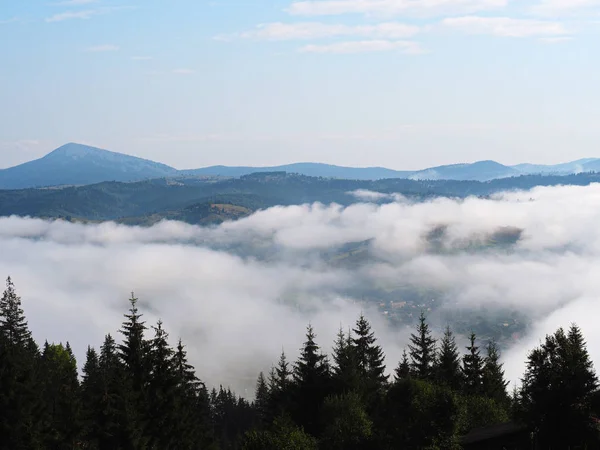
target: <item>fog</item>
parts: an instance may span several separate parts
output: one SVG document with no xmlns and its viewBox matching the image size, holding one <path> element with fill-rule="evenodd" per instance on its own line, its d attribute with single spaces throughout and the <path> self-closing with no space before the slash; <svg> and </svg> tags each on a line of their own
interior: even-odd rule
<svg viewBox="0 0 600 450">
<path fill-rule="evenodd" d="M 411 329 L 390 327 L 382 314 L 353 296 L 352 291 L 368 284 L 431 288 L 440 293 L 431 320 L 436 329 L 442 328 L 443 311 L 468 310 L 484 315 L 503 308 L 518 310 L 532 322 L 526 333 L 502 352 L 508 378 L 516 382 L 521 377 L 527 352 L 547 334 L 575 322 L 583 328 L 593 360 L 600 365 L 600 330 L 594 322 L 600 309 L 600 207 L 600 184 L 586 187 L 544 187 L 525 192 L 501 193 L 490 199 L 440 199 L 415 204 L 398 195 L 383 196 L 363 191 L 354 194 L 363 202 L 347 207 L 319 204 L 269 208 L 242 220 L 205 228 L 167 221 L 148 228 L 122 226 L 111 223 L 88 225 L 14 217 L 0 219 L 0 276 L 12 276 L 35 338 L 39 341 L 70 342 L 82 366 L 87 345 L 100 346 L 106 332 L 116 337 L 132 291 L 140 300 L 139 305 L 149 326 L 161 317 L 173 343 L 181 336 L 200 377 L 210 386 L 226 385 L 250 397 L 258 371 L 268 371 L 283 349 L 293 360 L 303 342 L 307 323 L 314 325 L 318 343 L 328 352 L 339 327 L 351 327 L 362 310 L 367 315 L 386 354 L 389 371 L 397 365 Z M 369 253 L 359 264 L 331 264 L 328 254 L 333 247 L 364 241 Z M 507 229 L 521 238 L 509 247 L 485 246 L 487 238 Z M 433 249 L 431 232 L 441 232 Z"/>
</svg>

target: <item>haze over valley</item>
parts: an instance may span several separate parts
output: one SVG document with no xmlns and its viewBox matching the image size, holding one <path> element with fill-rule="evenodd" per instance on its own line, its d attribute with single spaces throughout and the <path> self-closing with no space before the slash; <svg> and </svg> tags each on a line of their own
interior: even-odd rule
<svg viewBox="0 0 600 450">
<path fill-rule="evenodd" d="M 0 153 L 0 326 L 0 450 L 533 450 L 600 449 L 600 226 L 600 38 L 600 0 L 366 0 L 196 1 L 53 0 L 48 2 L 0 1 Z"/>
</svg>

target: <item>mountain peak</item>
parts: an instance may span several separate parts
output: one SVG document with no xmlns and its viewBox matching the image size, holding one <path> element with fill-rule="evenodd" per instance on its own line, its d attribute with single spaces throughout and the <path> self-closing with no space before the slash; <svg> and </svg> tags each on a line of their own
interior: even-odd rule
<svg viewBox="0 0 600 450">
<path fill-rule="evenodd" d="M 61 146 L 56 149 L 47 155 L 46 154 L 46 158 L 63 157 L 80 157 L 84 156 L 108 154 L 117 155 L 116 153 L 110 151 L 87 145 L 72 142 Z"/>
</svg>

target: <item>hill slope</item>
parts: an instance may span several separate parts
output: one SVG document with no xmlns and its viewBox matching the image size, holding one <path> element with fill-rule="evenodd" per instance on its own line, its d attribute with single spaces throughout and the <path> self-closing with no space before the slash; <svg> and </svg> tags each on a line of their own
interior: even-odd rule
<svg viewBox="0 0 600 450">
<path fill-rule="evenodd" d="M 301 174 L 306 176 L 361 180 L 373 180 L 391 178 L 407 178 L 414 172 L 410 171 L 400 171 L 379 167 L 356 168 L 339 166 L 319 163 L 294 163 L 294 164 L 266 167 L 256 167 L 242 166 L 238 167 L 218 166 L 214 166 L 198 169 L 180 171 L 185 175 L 207 175 L 233 177 L 239 177 L 253 173 L 274 172 L 284 172 Z"/>
<path fill-rule="evenodd" d="M 15 189 L 63 185 L 84 185 L 97 183 L 105 181 L 115 181 L 126 182 L 177 175 L 177 170 L 166 165 L 135 157 L 74 143 L 68 143 L 42 158 L 0 171 L 0 189 Z"/>
<path fill-rule="evenodd" d="M 238 178 L 215 180 L 195 179 L 157 179 L 131 183 L 108 182 L 87 186 L 46 189 L 0 190 L 0 216 L 14 215 L 53 218 L 69 216 L 73 218 L 95 221 L 118 220 L 138 224 L 150 224 L 162 219 L 182 220 L 191 223 L 211 223 L 242 217 L 256 210 L 277 205 L 293 205 L 317 202 L 347 205 L 361 201 L 361 197 L 351 193 L 358 190 L 368 190 L 385 194 L 400 193 L 416 201 L 439 196 L 459 197 L 476 196 L 486 196 L 500 191 L 529 189 L 535 186 L 574 185 L 585 185 L 600 182 L 600 174 L 583 173 L 578 175 L 558 176 L 524 176 L 498 179 L 486 182 L 446 180 L 422 181 L 403 179 L 391 179 L 374 181 L 362 180 L 340 180 L 284 174 L 255 174 Z M 390 196 L 383 195 L 378 202 L 390 201 Z"/>
<path fill-rule="evenodd" d="M 178 170 L 172 167 L 144 159 L 74 143 L 69 143 L 55 150 L 43 158 L 0 171 L 0 189 L 23 189 L 41 187 L 77 185 L 88 185 L 110 181 L 131 182 L 162 178 L 193 177 L 203 176 L 237 178 L 249 175 L 253 173 L 284 172 L 313 177 L 366 181 L 393 179 L 475 181 L 488 181 L 529 174 L 544 175 L 566 175 L 575 173 L 600 171 L 600 159 L 591 158 L 555 165 L 520 164 L 515 166 L 508 166 L 492 161 L 480 161 L 472 163 L 439 166 L 417 171 L 401 171 L 380 167 L 346 167 L 334 165 L 308 162 L 268 167 L 230 166 L 214 166 L 189 170 Z"/>
</svg>

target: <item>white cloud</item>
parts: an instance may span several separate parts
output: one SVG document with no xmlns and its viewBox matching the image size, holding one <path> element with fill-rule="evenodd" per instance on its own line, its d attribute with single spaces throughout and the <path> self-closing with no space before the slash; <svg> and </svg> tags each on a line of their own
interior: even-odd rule
<svg viewBox="0 0 600 450">
<path fill-rule="evenodd" d="M 418 43 L 411 41 L 370 40 L 363 41 L 351 41 L 320 45 L 314 44 L 304 46 L 299 49 L 300 52 L 305 53 L 338 54 L 347 54 L 399 50 L 406 54 L 420 54 L 424 52 Z"/>
<path fill-rule="evenodd" d="M 292 3 L 288 10 L 293 15 L 315 16 L 324 15 L 338 15 L 352 13 L 358 13 L 368 15 L 381 15 L 385 16 L 402 15 L 428 16 L 450 14 L 464 14 L 501 8 L 507 5 L 507 0 L 320 0 L 316 1 L 300 1 Z"/>
<path fill-rule="evenodd" d="M 419 27 L 405 24 L 392 22 L 373 25 L 360 25 L 328 24 L 315 22 L 293 23 L 283 23 L 279 22 L 259 25 L 256 30 L 242 33 L 239 36 L 243 38 L 250 38 L 274 40 L 317 39 L 334 37 L 353 36 L 373 38 L 396 39 L 410 37 L 416 35 L 419 31 Z"/>
<path fill-rule="evenodd" d="M 90 47 L 89 47 L 85 50 L 88 52 L 103 52 L 118 51 L 119 47 L 115 45 L 109 44 L 104 44 L 102 45 L 98 45 Z"/>
<path fill-rule="evenodd" d="M 48 22 L 57 22 L 74 19 L 89 19 L 97 15 L 101 14 L 99 10 L 84 10 L 82 11 L 70 11 L 59 13 L 45 19 L 47 23 Z"/>
<path fill-rule="evenodd" d="M 600 5 L 600 0 L 542 0 L 532 8 L 532 12 L 542 15 L 550 15 L 554 16 L 558 15 L 562 15 L 570 13 L 584 13 L 588 12 L 590 8 L 599 7 Z"/>
<path fill-rule="evenodd" d="M 55 22 L 59 22 L 76 19 L 85 20 L 91 19 L 93 17 L 108 14 L 112 12 L 121 10 L 130 9 L 134 9 L 134 7 L 124 6 L 115 6 L 113 7 L 105 7 L 93 9 L 73 11 L 66 11 L 61 13 L 55 14 L 45 19 L 45 21 L 50 23 Z"/>
<path fill-rule="evenodd" d="M 338 205 L 304 205 L 271 208 L 241 220 L 209 229 L 169 221 L 147 228 L 118 226 L 111 223 L 89 226 L 15 218 L 0 218 L 0 277 L 12 274 L 36 340 L 71 341 L 81 364 L 88 344 L 99 346 L 105 333 L 115 333 L 127 308 L 127 294 L 134 289 L 149 325 L 160 317 L 174 340 L 182 336 L 200 376 L 211 385 L 222 383 L 242 392 L 247 387 L 251 393 L 258 370 L 268 370 L 283 346 L 293 359 L 303 339 L 304 328 L 309 319 L 315 325 L 319 342 L 327 351 L 340 324 L 350 325 L 363 307 L 353 296 L 353 288 L 377 285 L 392 293 L 401 286 L 432 293 L 440 308 L 429 316 L 435 328 L 445 323 L 443 313 L 480 314 L 497 321 L 499 310 L 517 311 L 534 324 L 518 339 L 509 342 L 504 355 L 508 377 L 515 380 L 523 374 L 526 352 L 559 326 L 576 322 L 582 327 L 595 365 L 600 364 L 600 328 L 596 325 L 599 310 L 600 280 L 597 275 L 600 265 L 600 208 L 600 184 L 584 187 L 568 186 L 499 194 L 490 199 L 471 198 L 460 201 L 442 198 L 422 203 L 402 201 L 384 205 L 358 204 L 345 208 Z M 394 369 L 407 342 L 405 329 L 390 329 L 377 312 L 367 310 L 387 357 L 388 370 Z M 345 268 L 329 265 L 320 255 L 332 246 L 368 240 L 368 258 Z M 503 227 L 522 229 L 521 238 L 513 247 L 500 251 L 487 247 L 472 249 Z M 439 241 L 440 251 L 433 251 L 425 236 L 442 226 L 443 232 Z M 381 199 L 378 193 L 354 193 L 365 199 Z M 258 256 L 267 250 L 268 258 Z"/>
<path fill-rule="evenodd" d="M 74 6 L 85 5 L 93 3 L 96 3 L 100 0 L 66 0 L 56 3 L 55 4 L 55 5 L 60 6 Z"/>
<path fill-rule="evenodd" d="M 175 74 L 183 75 L 187 75 L 195 73 L 195 71 L 191 69 L 184 68 L 180 68 L 178 69 L 174 69 L 172 72 Z"/>
<path fill-rule="evenodd" d="M 463 17 L 446 18 L 441 22 L 444 26 L 471 34 L 485 34 L 504 37 L 526 37 L 563 35 L 568 32 L 561 23 L 545 21 L 525 19 L 517 19 L 505 17 L 492 17 L 467 16 Z"/>
</svg>

